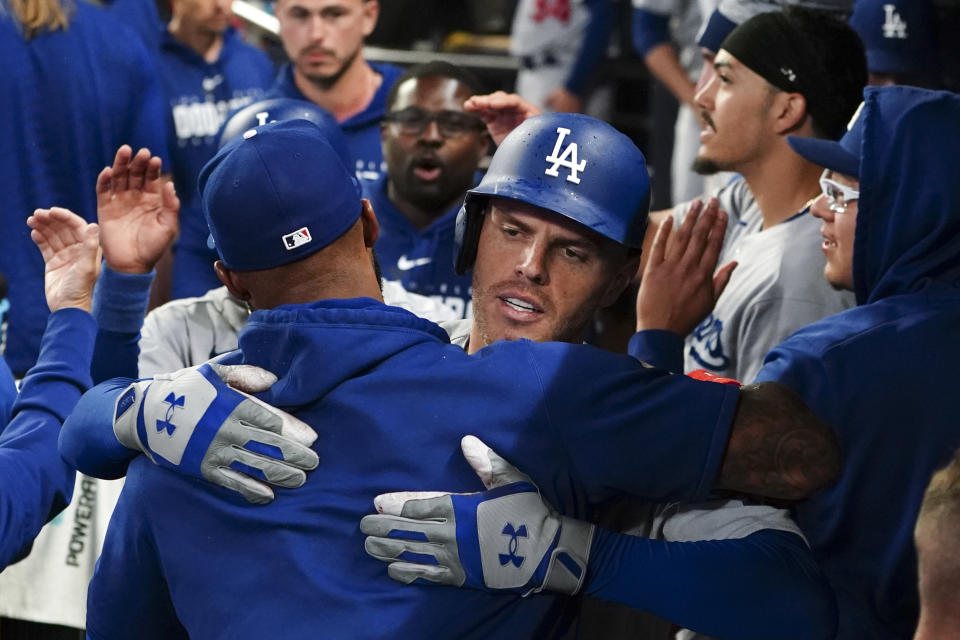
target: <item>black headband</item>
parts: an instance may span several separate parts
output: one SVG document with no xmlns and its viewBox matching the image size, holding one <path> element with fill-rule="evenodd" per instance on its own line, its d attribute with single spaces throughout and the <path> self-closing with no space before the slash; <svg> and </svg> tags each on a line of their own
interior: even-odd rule
<svg viewBox="0 0 960 640">
<path fill-rule="evenodd" d="M 784 12 L 770 12 L 755 16 L 737 27 L 724 40 L 720 46 L 741 63 L 762 77 L 775 87 L 784 91 L 799 93 L 805 97 L 807 113 L 832 137 L 838 137 L 842 132 L 842 123 L 835 127 L 830 91 L 831 85 L 829 71 L 823 68 L 819 61 L 823 58 L 813 50 L 806 34 Z"/>
</svg>

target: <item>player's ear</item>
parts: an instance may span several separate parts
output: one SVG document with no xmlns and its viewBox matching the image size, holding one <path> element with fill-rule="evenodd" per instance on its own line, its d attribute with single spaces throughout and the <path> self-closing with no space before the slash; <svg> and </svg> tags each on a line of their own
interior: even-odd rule
<svg viewBox="0 0 960 640">
<path fill-rule="evenodd" d="M 378 20 L 380 8 L 378 0 L 362 0 L 363 4 L 362 10 L 363 12 L 363 31 L 364 37 L 370 36 L 376 26 Z"/>
<path fill-rule="evenodd" d="M 613 304 L 623 293 L 626 289 L 634 280 L 637 275 L 639 268 L 641 256 L 641 251 L 631 251 L 627 258 L 617 270 L 605 290 L 600 302 L 600 307 L 604 308 Z"/>
<path fill-rule="evenodd" d="M 799 93 L 780 92 L 774 97 L 773 106 L 775 119 L 774 126 L 776 133 L 783 135 L 796 132 L 807 120 L 807 108 L 806 101 L 803 95 Z"/>
<path fill-rule="evenodd" d="M 250 292 L 239 281 L 235 272 L 225 267 L 220 260 L 215 260 L 214 267 L 217 276 L 226 287 L 232 296 L 242 301 L 247 302 L 250 300 L 251 296 Z"/>
<path fill-rule="evenodd" d="M 379 235 L 379 224 L 377 220 L 371 203 L 369 199 L 363 197 L 362 202 L 361 220 L 363 228 L 365 246 L 369 249 L 373 247 Z"/>
</svg>

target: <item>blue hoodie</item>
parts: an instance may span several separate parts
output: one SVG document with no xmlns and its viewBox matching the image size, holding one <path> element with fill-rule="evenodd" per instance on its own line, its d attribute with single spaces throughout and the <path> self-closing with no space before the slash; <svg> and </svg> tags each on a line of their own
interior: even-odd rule
<svg viewBox="0 0 960 640">
<path fill-rule="evenodd" d="M 132 462 L 89 593 L 87 629 L 90 638 L 120 638 L 136 627 L 139 637 L 197 637 L 263 638 L 279 633 L 286 638 L 478 637 L 541 638 L 557 623 L 567 598 L 545 595 L 530 599 L 447 588 L 402 588 L 386 576 L 385 565 L 365 554 L 359 524 L 378 493 L 420 487 L 473 492 L 482 486 L 457 449 L 461 436 L 475 433 L 530 474 L 548 500 L 569 515 L 585 517 L 590 505 L 619 489 L 654 499 L 704 497 L 717 474 L 738 396 L 737 389 L 644 368 L 634 359 L 566 343 L 499 342 L 472 356 L 450 344 L 440 328 L 409 313 L 368 299 L 326 301 L 254 312 L 240 337 L 240 351 L 229 359 L 263 366 L 280 376 L 263 400 L 292 412 L 315 427 L 322 463 L 299 490 L 278 490 L 274 503 L 252 508 L 231 492 L 155 466 L 143 455 Z M 89 392 L 73 416 L 112 415 L 113 401 L 126 382 L 109 382 Z"/>
<path fill-rule="evenodd" d="M 860 195 L 854 241 L 853 272 L 857 307 L 803 328 L 769 353 L 757 381 L 775 380 L 794 387 L 812 408 L 836 429 L 846 458 L 840 482 L 797 506 L 795 515 L 838 595 L 841 639 L 911 638 L 918 619 L 917 567 L 912 534 L 923 493 L 933 471 L 946 464 L 960 444 L 960 421 L 957 416 L 955 368 L 960 359 L 960 157 L 960 95 L 902 87 L 865 91 L 863 140 L 860 164 Z"/>
<path fill-rule="evenodd" d="M 381 84 L 371 101 L 363 111 L 339 123 L 346 137 L 351 155 L 355 160 L 357 178 L 364 180 L 376 180 L 383 169 L 382 165 L 383 161 L 380 134 L 380 122 L 386 111 L 386 100 L 393 85 L 403 72 L 398 66 L 382 63 L 368 63 L 382 78 Z M 288 62 L 281 69 L 273 86 L 264 98 L 289 98 L 311 102 L 295 85 L 292 65 Z"/>
<path fill-rule="evenodd" d="M 168 103 L 168 121 L 170 140 L 171 165 L 165 168 L 171 170 L 181 206 L 179 219 L 180 233 L 176 249 L 172 279 L 173 298 L 199 296 L 221 285 L 212 266 L 217 257 L 216 252 L 206 244 L 210 233 L 203 215 L 197 184 L 199 172 L 218 150 L 219 131 L 227 115 L 259 99 L 270 86 L 274 75 L 273 65 L 261 50 L 245 42 L 233 27 L 224 31 L 222 48 L 216 60 L 210 63 L 200 54 L 167 31 L 162 34 L 159 53 L 160 78 Z"/>
</svg>

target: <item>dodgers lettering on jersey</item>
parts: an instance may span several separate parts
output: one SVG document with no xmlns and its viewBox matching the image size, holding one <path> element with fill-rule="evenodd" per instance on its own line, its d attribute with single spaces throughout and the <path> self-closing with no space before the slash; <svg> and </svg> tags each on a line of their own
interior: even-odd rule
<svg viewBox="0 0 960 640">
<path fill-rule="evenodd" d="M 219 73 L 217 76 L 203 78 L 204 89 L 208 92 L 205 100 L 197 100 L 197 96 L 179 96 L 171 104 L 174 129 L 178 148 L 190 145 L 196 146 L 214 141 L 228 113 L 242 108 L 260 96 L 262 91 L 258 89 L 238 90 L 228 99 L 215 101 L 211 99 L 213 89 L 207 89 L 208 85 L 214 88 L 223 80 Z M 208 80 L 218 80 L 212 84 L 208 84 Z"/>
</svg>

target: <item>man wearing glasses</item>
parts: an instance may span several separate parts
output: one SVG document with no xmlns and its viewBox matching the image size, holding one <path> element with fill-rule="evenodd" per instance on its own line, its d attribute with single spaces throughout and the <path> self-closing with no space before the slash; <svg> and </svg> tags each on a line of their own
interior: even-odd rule
<svg viewBox="0 0 960 640">
<path fill-rule="evenodd" d="M 452 309 L 458 318 L 472 317 L 471 274 L 459 275 L 454 272 L 454 235 L 456 218 L 466 191 L 475 185 L 479 163 L 486 154 L 491 140 L 480 117 L 464 112 L 464 101 L 482 91 L 477 79 L 467 71 L 449 64 L 437 61 L 409 68 L 396 83 L 387 98 L 387 112 L 381 124 L 381 139 L 386 170 L 377 181 L 364 182 L 364 196 L 369 198 L 380 222 L 380 236 L 375 247 L 385 278 L 400 282 L 407 291 L 431 297 Z"/>
</svg>

